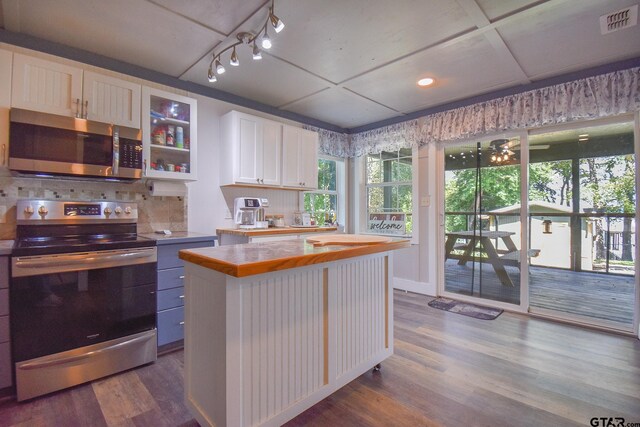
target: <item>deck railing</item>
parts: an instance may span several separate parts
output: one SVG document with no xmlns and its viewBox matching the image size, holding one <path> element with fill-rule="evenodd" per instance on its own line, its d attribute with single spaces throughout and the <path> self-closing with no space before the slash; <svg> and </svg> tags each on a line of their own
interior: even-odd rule
<svg viewBox="0 0 640 427">
<path fill-rule="evenodd" d="M 540 264 L 535 264 L 542 267 L 561 268 L 576 271 L 589 271 L 608 274 L 634 274 L 635 258 L 635 233 L 634 214 L 594 212 L 574 213 L 544 212 L 535 212 L 528 215 L 530 232 L 528 246 L 532 248 L 541 243 L 532 239 L 534 235 L 558 233 L 558 223 L 570 229 L 568 233 L 570 239 L 569 246 L 570 265 L 566 267 Z M 520 214 L 512 212 L 508 213 L 481 212 L 477 221 L 482 230 L 503 231 L 515 231 L 518 237 L 520 234 Z M 474 212 L 464 211 L 445 211 L 446 231 L 473 230 Z M 464 221 L 457 221 L 455 225 L 446 219 L 456 216 L 464 217 Z M 532 230 L 536 219 L 540 222 L 541 230 Z M 584 254 L 589 254 L 586 264 L 583 262 Z M 547 225 L 542 221 L 551 221 Z M 498 247 L 499 241 L 493 242 Z M 515 224 L 509 228 L 508 224 Z"/>
</svg>

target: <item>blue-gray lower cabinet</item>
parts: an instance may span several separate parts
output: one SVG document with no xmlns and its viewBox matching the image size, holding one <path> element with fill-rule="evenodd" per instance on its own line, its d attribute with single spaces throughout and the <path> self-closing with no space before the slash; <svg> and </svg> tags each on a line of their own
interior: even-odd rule
<svg viewBox="0 0 640 427">
<path fill-rule="evenodd" d="M 9 258 L 5 256 L 0 256 L 0 389 L 12 386 L 12 372 L 10 348 L 9 315 L 9 297 L 8 293 L 9 273 Z"/>
<path fill-rule="evenodd" d="M 165 238 L 157 240 L 158 252 L 157 289 L 157 326 L 158 346 L 162 351 L 162 347 L 169 348 L 180 345 L 184 337 L 184 289 L 183 285 L 184 273 L 184 265 L 178 254 L 180 250 L 185 249 L 214 246 L 216 237 L 211 236 L 191 238 Z"/>
</svg>

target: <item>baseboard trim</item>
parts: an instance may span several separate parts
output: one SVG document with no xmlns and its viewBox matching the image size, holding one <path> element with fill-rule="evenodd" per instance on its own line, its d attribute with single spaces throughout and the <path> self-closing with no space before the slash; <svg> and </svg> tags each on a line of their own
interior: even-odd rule
<svg viewBox="0 0 640 427">
<path fill-rule="evenodd" d="M 394 277 L 393 288 L 412 292 L 430 296 L 436 296 L 436 285 L 424 282 L 420 282 L 402 278 Z"/>
</svg>

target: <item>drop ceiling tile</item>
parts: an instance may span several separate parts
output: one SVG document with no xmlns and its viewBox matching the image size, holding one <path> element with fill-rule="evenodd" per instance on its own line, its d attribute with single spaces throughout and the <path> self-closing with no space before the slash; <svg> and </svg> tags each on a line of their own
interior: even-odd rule
<svg viewBox="0 0 640 427">
<path fill-rule="evenodd" d="M 229 34 L 248 17 L 267 2 L 264 0 L 251 0 L 235 1 L 213 0 L 194 0 L 186 1 L 164 0 L 147 0 L 163 6 L 173 11 L 188 17 L 209 27 L 219 31 L 225 34 Z M 264 6 L 264 14 L 266 17 L 268 7 Z"/>
<path fill-rule="evenodd" d="M 177 76 L 220 40 L 220 36 L 213 32 L 153 4 L 145 1 L 117 0 L 55 0 L 19 0 L 18 9 L 18 16 L 4 17 L 7 29 L 27 34 L 116 59 L 171 75 Z"/>
<path fill-rule="evenodd" d="M 537 0 L 475 0 L 484 13 L 490 21 L 494 21 L 497 18 L 510 15 L 517 11 L 525 9 L 538 3 L 541 3 Z"/>
<path fill-rule="evenodd" d="M 468 97 L 515 84 L 521 76 L 518 70 L 500 63 L 500 56 L 482 34 L 468 39 L 429 50 L 404 59 L 364 75 L 346 83 L 345 87 L 375 101 L 406 113 Z M 417 80 L 423 77 L 433 77 L 436 81 L 431 87 L 422 88 L 417 86 Z"/>
<path fill-rule="evenodd" d="M 240 65 L 236 67 L 229 65 L 230 53 L 225 53 L 222 58 L 222 62 L 227 71 L 218 77 L 217 83 L 209 83 L 207 77 L 208 69 L 211 59 L 210 55 L 203 59 L 184 75 L 182 79 L 251 99 L 276 107 L 293 101 L 321 90 L 328 86 L 326 82 L 291 65 L 266 54 L 263 54 L 263 59 L 256 61 L 252 59 L 252 52 L 249 46 L 241 45 L 237 50 Z"/>
<path fill-rule="evenodd" d="M 355 127 L 397 116 L 400 114 L 390 109 L 358 96 L 348 91 L 341 88 L 333 88 L 315 94 L 312 96 L 287 106 L 284 109 L 321 120 L 344 128 L 348 128 Z"/>
<path fill-rule="evenodd" d="M 527 16 L 526 19 L 517 19 L 498 27 L 498 31 L 519 63 L 530 77 L 537 79 L 608 63 L 618 60 L 640 56 L 640 25 L 624 29 L 605 35 L 600 35 L 599 16 L 622 9 L 637 2 L 625 0 L 612 0 L 604 2 L 597 0 L 583 0 L 560 3 L 557 7 L 546 8 L 538 13 Z"/>
<path fill-rule="evenodd" d="M 287 24 L 282 32 L 276 35 L 271 31 L 275 54 L 335 83 L 340 82 L 414 51 L 473 28 L 473 23 L 457 2 L 448 0 L 348 0 L 282 0 L 276 2 L 276 14 Z"/>
</svg>

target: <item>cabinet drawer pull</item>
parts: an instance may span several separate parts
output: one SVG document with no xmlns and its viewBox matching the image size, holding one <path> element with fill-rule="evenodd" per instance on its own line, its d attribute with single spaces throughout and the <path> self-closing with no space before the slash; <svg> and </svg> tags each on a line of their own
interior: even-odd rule
<svg viewBox="0 0 640 427">
<path fill-rule="evenodd" d="M 184 295 L 180 295 L 179 297 L 180 299 L 184 299 L 185 296 Z"/>
<path fill-rule="evenodd" d="M 185 275 L 181 275 L 180 277 L 179 275 L 179 279 L 184 279 L 185 277 Z"/>
<path fill-rule="evenodd" d="M 75 116 L 77 118 L 81 118 L 81 113 L 80 108 L 81 110 L 80 99 L 78 98 L 76 98 L 75 103 L 74 101 L 76 107 L 76 111 Z"/>
<path fill-rule="evenodd" d="M 83 118 L 86 119 L 88 118 L 88 100 L 86 100 L 84 101 L 83 112 Z"/>
<path fill-rule="evenodd" d="M 179 325 L 183 326 L 185 323 L 186 322 L 183 321 L 179 322 Z"/>
</svg>

